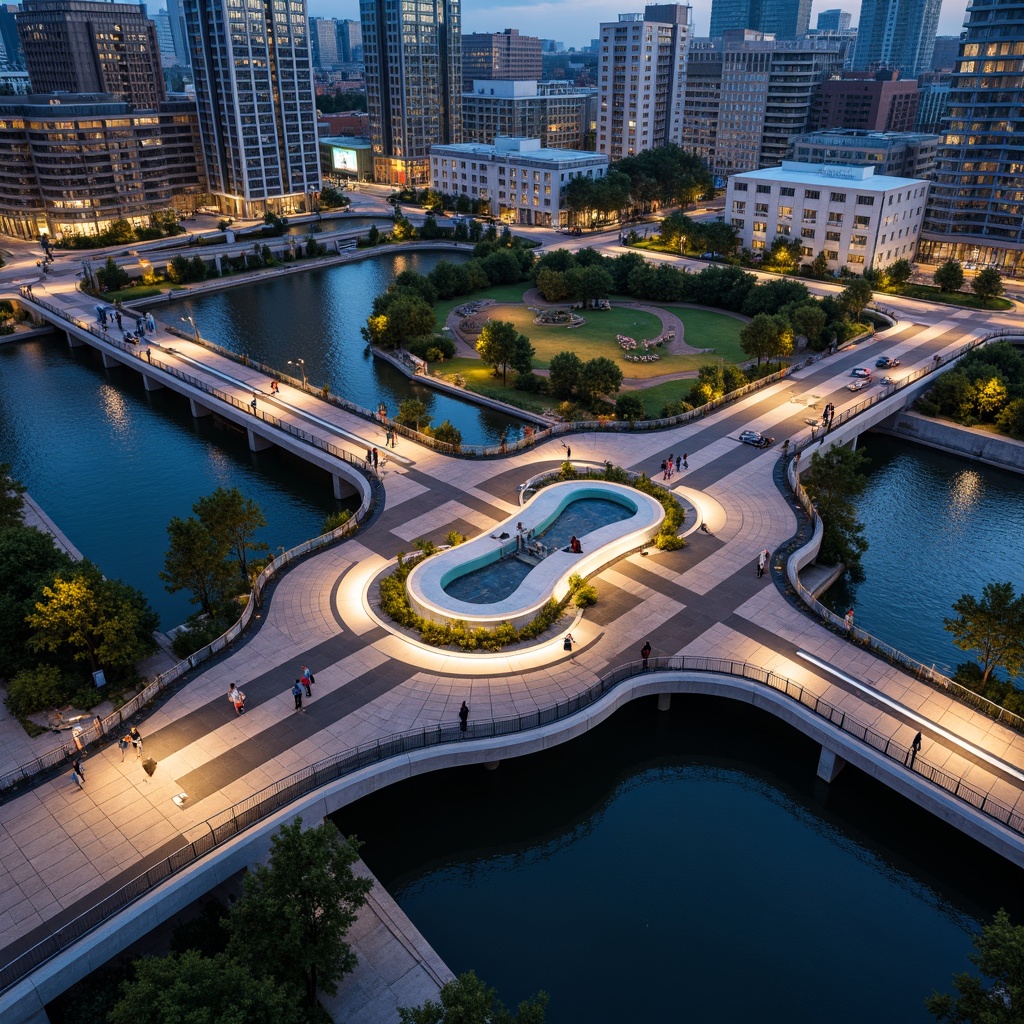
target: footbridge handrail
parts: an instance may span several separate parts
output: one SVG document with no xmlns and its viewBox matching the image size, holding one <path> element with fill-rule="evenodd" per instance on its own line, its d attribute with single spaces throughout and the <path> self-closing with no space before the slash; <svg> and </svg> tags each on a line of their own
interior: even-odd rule
<svg viewBox="0 0 1024 1024">
<path fill-rule="evenodd" d="M 640 661 L 624 664 L 573 697 L 523 715 L 470 723 L 468 735 L 461 732 L 459 723 L 440 725 L 381 738 L 352 748 L 308 766 L 189 829 L 192 836 L 185 845 L 50 934 L 46 938 L 0 968 L 0 992 L 4 992 L 42 965 L 179 871 L 297 799 L 359 770 L 423 749 L 475 739 L 496 739 L 526 732 L 573 717 L 626 682 L 638 677 L 651 678 L 653 673 L 708 674 L 737 678 L 764 685 L 804 708 L 834 728 L 984 814 L 1018 834 L 1024 835 L 1024 816 L 921 757 L 911 758 L 912 749 L 878 732 L 801 685 L 762 667 L 739 661 L 704 657 L 685 656 L 650 659 L 646 670 Z"/>
</svg>

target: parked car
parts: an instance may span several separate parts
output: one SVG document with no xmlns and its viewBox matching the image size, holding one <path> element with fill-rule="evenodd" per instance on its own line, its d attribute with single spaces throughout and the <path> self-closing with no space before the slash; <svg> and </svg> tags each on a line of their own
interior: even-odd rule
<svg viewBox="0 0 1024 1024">
<path fill-rule="evenodd" d="M 721 256 L 721 254 L 717 252 L 706 252 L 701 255 L 701 259 L 719 259 Z"/>
<path fill-rule="evenodd" d="M 776 438 L 765 436 L 758 432 L 751 430 L 744 430 L 739 436 L 739 440 L 743 443 L 751 445 L 758 448 L 766 448 L 771 446 L 774 442 Z"/>
<path fill-rule="evenodd" d="M 898 358 L 894 358 L 887 356 L 882 356 L 876 360 L 876 367 L 881 368 L 894 368 L 900 366 L 900 361 Z"/>
<path fill-rule="evenodd" d="M 900 380 L 888 375 L 883 378 L 881 383 L 886 386 L 890 386 L 898 384 Z"/>
<path fill-rule="evenodd" d="M 872 378 L 873 371 L 869 368 L 859 367 L 852 370 L 851 375 L 857 378 Z"/>
<path fill-rule="evenodd" d="M 865 379 L 860 379 L 853 381 L 846 386 L 848 390 L 856 392 L 869 386 L 872 382 L 870 378 Z"/>
</svg>

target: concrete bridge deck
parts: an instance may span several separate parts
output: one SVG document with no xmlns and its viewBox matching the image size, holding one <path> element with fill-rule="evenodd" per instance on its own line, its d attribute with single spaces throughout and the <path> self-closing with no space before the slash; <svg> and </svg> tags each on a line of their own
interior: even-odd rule
<svg viewBox="0 0 1024 1024">
<path fill-rule="evenodd" d="M 453 529 L 475 536 L 517 510 L 518 484 L 564 458 L 557 440 L 501 460 L 454 461 L 403 442 L 383 479 L 386 505 L 371 527 L 341 545 L 296 565 L 279 582 L 256 627 L 229 653 L 201 671 L 141 724 L 146 756 L 159 762 L 151 780 L 130 750 L 123 762 L 116 746 L 88 757 L 84 791 L 67 776 L 35 786 L 0 805 L 0 964 L 6 963 L 181 844 L 184 835 L 207 819 L 302 767 L 359 743 L 425 726 L 454 723 L 461 701 L 469 703 L 472 723 L 529 712 L 584 691 L 602 676 L 635 659 L 647 639 L 658 657 L 701 656 L 742 660 L 791 679 L 904 747 L 920 728 L 925 738 L 921 756 L 1018 813 L 1024 813 L 1024 737 L 900 672 L 825 628 L 789 602 L 770 575 L 756 577 L 756 556 L 765 546 L 773 551 L 795 531 L 791 501 L 773 482 L 778 450 L 759 451 L 736 442 L 740 429 L 750 428 L 793 439 L 807 435 L 807 405 L 832 401 L 840 411 L 865 395 L 846 391 L 851 369 L 891 352 L 909 369 L 1013 320 L 939 310 L 913 320 L 911 312 L 881 339 L 817 363 L 696 423 L 660 433 L 575 435 L 571 447 L 579 461 L 615 463 L 652 474 L 669 452 L 687 452 L 690 468 L 667 485 L 707 497 L 721 511 L 713 537 L 697 532 L 683 551 L 628 557 L 595 577 L 601 600 L 571 627 L 578 646 L 571 657 L 562 650 L 561 632 L 527 652 L 467 655 L 428 650 L 390 631 L 369 615 L 362 594 L 369 578 L 419 537 L 438 540 Z M 384 441 L 378 428 L 302 392 L 281 388 L 280 412 L 357 454 Z M 268 382 L 246 368 L 175 338 L 166 351 L 159 336 L 153 350 L 243 399 Z M 303 663 L 317 676 L 313 699 L 297 714 L 289 690 Z M 88 320 L 86 298 L 66 290 L 47 298 Z M 230 681 L 246 691 L 248 712 L 238 719 L 225 696 Z M 807 662 L 799 652 L 809 652 L 843 677 Z M 181 808 L 171 798 L 189 794 Z"/>
</svg>

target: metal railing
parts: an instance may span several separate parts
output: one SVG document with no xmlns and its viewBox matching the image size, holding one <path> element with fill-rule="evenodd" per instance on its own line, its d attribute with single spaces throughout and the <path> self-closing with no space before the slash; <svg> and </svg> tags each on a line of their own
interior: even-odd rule
<svg viewBox="0 0 1024 1024">
<path fill-rule="evenodd" d="M 866 745 L 906 771 L 919 776 L 1016 833 L 1024 835 L 1024 816 L 982 791 L 920 757 L 911 758 L 912 749 L 875 730 L 796 683 L 769 670 L 740 661 L 689 656 L 651 659 L 646 670 L 640 661 L 620 666 L 575 696 L 523 715 L 472 723 L 465 735 L 457 722 L 393 735 L 360 745 L 310 765 L 189 829 L 182 847 L 53 932 L 0 969 L 0 991 L 4 991 L 182 869 L 299 798 L 355 772 L 416 751 L 472 739 L 495 739 L 531 731 L 575 716 L 630 679 L 649 676 L 652 672 L 699 673 L 738 678 L 764 685 L 805 708 L 837 730 Z"/>
</svg>

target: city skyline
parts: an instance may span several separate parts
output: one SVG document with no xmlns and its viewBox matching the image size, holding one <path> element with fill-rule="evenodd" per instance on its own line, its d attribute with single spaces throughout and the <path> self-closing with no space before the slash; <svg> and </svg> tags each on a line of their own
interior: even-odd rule
<svg viewBox="0 0 1024 1024">
<path fill-rule="evenodd" d="M 597 37 L 599 23 L 617 20 L 618 14 L 643 11 L 644 3 L 625 0 L 601 0 L 597 4 L 579 0 L 545 0 L 539 4 L 507 2 L 491 0 L 469 0 L 462 13 L 464 33 L 501 31 L 506 28 L 516 28 L 524 33 L 562 41 L 569 47 L 581 48 Z M 308 0 L 308 13 L 312 16 L 359 20 L 359 0 Z M 939 18 L 938 35 L 958 35 L 963 29 L 967 0 L 944 0 Z M 813 0 L 810 24 L 814 27 L 819 11 L 838 8 L 851 13 L 854 26 L 859 22 L 860 0 Z M 711 0 L 697 0 L 693 4 L 694 36 L 706 37 L 710 29 Z"/>
</svg>

